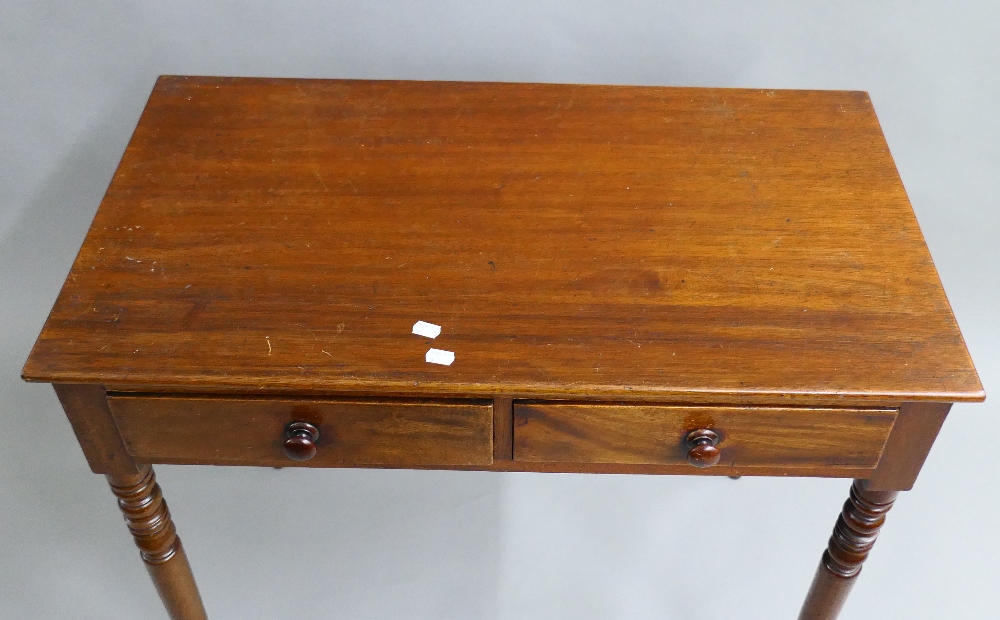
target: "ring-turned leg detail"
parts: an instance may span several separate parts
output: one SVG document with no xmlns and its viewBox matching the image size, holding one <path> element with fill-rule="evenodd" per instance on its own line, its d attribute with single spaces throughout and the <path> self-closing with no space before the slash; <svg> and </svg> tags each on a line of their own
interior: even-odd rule
<svg viewBox="0 0 1000 620">
<path fill-rule="evenodd" d="M 146 466 L 135 479 L 108 479 L 130 531 L 140 551 L 141 559 L 150 564 L 160 564 L 168 561 L 176 555 L 179 544 L 174 525 L 151 467 Z"/>
<path fill-rule="evenodd" d="M 837 522 L 800 614 L 799 620 L 834 620 L 838 615 L 874 543 L 897 494 L 896 492 L 880 492 L 863 490 L 861 481 L 855 481 L 850 490 L 850 495 Z"/>
<path fill-rule="evenodd" d="M 857 575 L 874 544 L 880 530 L 885 520 L 885 516 L 892 506 L 896 496 L 896 492 L 867 492 L 860 488 L 860 483 L 856 481 L 851 488 L 849 497 L 836 524 L 827 549 L 823 555 L 823 563 L 832 572 L 842 577 L 849 578 Z"/>
<path fill-rule="evenodd" d="M 128 526 L 156 588 L 172 620 L 208 620 L 185 554 L 161 491 L 151 467 L 145 465 L 137 475 L 124 476 L 107 474 L 107 478 Z"/>
</svg>

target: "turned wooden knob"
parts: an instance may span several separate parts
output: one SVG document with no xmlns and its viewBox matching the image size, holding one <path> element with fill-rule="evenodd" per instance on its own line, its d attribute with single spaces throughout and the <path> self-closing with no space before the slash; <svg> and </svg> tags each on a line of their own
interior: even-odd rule
<svg viewBox="0 0 1000 620">
<path fill-rule="evenodd" d="M 286 426 L 285 431 L 284 453 L 288 458 L 298 461 L 305 461 L 314 457 L 317 452 L 316 443 L 319 437 L 319 431 L 317 427 L 307 422 L 292 422 Z"/>
<path fill-rule="evenodd" d="M 689 463 L 696 467 L 708 467 L 716 465 L 719 461 L 721 456 L 721 451 L 716 447 L 719 440 L 718 434 L 710 429 L 697 429 L 689 433 L 686 437 L 685 442 L 689 449 L 687 456 Z"/>
</svg>

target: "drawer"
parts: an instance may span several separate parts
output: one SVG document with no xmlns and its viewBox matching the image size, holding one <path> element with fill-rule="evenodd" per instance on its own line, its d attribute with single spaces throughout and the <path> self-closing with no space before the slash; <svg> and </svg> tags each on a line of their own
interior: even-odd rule
<svg viewBox="0 0 1000 620">
<path fill-rule="evenodd" d="M 249 399 L 201 397 L 164 397 L 109 394 L 108 403 L 128 451 L 137 461 L 151 463 L 181 463 L 235 465 L 301 465 L 318 467 L 385 466 L 464 466 L 487 465 L 492 462 L 492 403 L 485 401 L 401 402 L 357 400 Z M 300 462 L 285 456 L 290 424 L 297 422 L 312 425 L 318 432 L 314 456 Z"/>
<path fill-rule="evenodd" d="M 897 409 L 868 409 L 695 406 L 668 406 L 527 403 L 514 406 L 514 461 L 532 462 L 688 466 L 712 466 L 711 457 L 717 457 L 719 467 L 742 470 L 786 468 L 814 471 L 818 469 L 873 469 L 877 465 L 897 413 Z M 717 453 L 706 447 L 691 453 L 699 445 L 712 444 Z"/>
</svg>

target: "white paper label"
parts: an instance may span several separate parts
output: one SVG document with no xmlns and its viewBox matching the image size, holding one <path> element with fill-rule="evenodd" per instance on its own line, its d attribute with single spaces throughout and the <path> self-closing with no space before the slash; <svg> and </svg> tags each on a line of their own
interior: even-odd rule
<svg viewBox="0 0 1000 620">
<path fill-rule="evenodd" d="M 449 366 L 454 362 L 455 356 L 453 352 L 431 348 L 427 352 L 425 356 L 425 362 Z"/>
<path fill-rule="evenodd" d="M 417 321 L 413 326 L 412 333 L 418 335 L 430 338 L 436 338 L 441 332 L 442 328 L 438 325 L 422 321 Z"/>
</svg>

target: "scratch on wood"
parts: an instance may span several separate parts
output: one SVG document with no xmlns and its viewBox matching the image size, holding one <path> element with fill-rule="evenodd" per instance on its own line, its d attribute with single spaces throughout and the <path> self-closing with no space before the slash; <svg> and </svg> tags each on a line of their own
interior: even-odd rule
<svg viewBox="0 0 1000 620">
<path fill-rule="evenodd" d="M 300 327 L 310 332 L 313 336 L 315 340 L 319 340 L 317 335 L 314 331 L 307 327 L 303 324 L 296 324 Z"/>
<path fill-rule="evenodd" d="M 322 185 L 324 189 L 328 192 L 329 188 L 326 184 L 319 170 L 314 170 L 315 175 Z"/>
<path fill-rule="evenodd" d="M 269 336 L 265 336 L 266 341 L 268 346 L 268 355 L 271 355 L 272 351 L 272 346 L 269 339 Z"/>
</svg>

